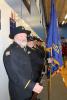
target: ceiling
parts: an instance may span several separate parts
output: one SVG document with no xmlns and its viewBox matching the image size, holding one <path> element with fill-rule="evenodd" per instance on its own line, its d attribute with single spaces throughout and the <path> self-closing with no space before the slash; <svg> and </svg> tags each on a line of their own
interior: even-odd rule
<svg viewBox="0 0 67 100">
<path fill-rule="evenodd" d="M 38 33 L 39 36 L 43 38 L 44 38 L 44 33 L 47 33 L 44 31 L 43 24 L 44 23 L 46 22 L 48 25 L 50 21 L 50 12 L 51 4 L 51 0 L 5 0 L 14 10 L 15 11 L 16 11 L 21 18 L 28 23 L 35 32 Z M 67 13 L 67 0 L 54 0 L 55 2 L 55 6 L 57 14 L 59 24 L 66 23 L 67 23 L 67 19 L 64 18 Z M 45 19 L 44 21 L 42 15 L 44 15 L 44 19 Z"/>
<path fill-rule="evenodd" d="M 27 3 L 28 2 L 30 1 L 31 0 L 5 0 L 13 9 L 16 13 L 17 12 L 20 17 L 31 25 L 32 27 L 40 25 L 40 17 L 37 7 L 36 8 L 35 0 L 32 0 L 30 7 Z M 24 1 L 28 1 L 26 2 Z M 29 2 L 29 4 L 30 4 L 30 3 Z"/>
<path fill-rule="evenodd" d="M 56 10 L 59 23 L 62 23 L 64 20 L 66 24 L 67 23 L 67 19 L 64 19 L 64 18 L 67 13 L 67 0 L 55 0 L 55 6 Z M 50 14 L 51 2 L 50 4 L 51 0 L 43 0 L 44 8 L 45 15 L 46 19 L 46 22 L 49 23 L 50 19 Z"/>
<path fill-rule="evenodd" d="M 41 20 L 42 18 L 40 13 L 39 12 L 38 8 L 36 4 L 36 1 L 34 0 L 5 0 L 7 4 L 9 4 L 11 8 L 13 8 L 14 11 L 17 12 L 17 13 L 25 22 L 29 24 L 32 29 L 43 39 L 44 39 L 44 31 L 43 26 L 41 22 Z M 26 2 L 25 3 L 25 1 L 26 1 Z M 31 2 L 30 3 L 30 1 L 31 1 Z M 30 4 L 32 5 L 29 5 Z"/>
<path fill-rule="evenodd" d="M 55 1 L 56 12 L 57 12 L 58 21 L 59 21 L 59 23 L 62 23 L 63 21 L 65 21 L 65 23 L 67 23 L 67 19 L 64 19 L 65 15 L 67 14 L 67 0 L 54 0 Z M 22 11 L 20 10 L 21 9 L 21 1 L 24 1 L 24 2 L 27 7 L 29 12 L 30 12 L 30 4 L 31 4 L 31 1 L 33 1 L 33 4 L 32 4 L 33 7 L 32 8 L 34 8 L 34 9 L 36 13 L 35 14 L 38 15 L 38 12 L 36 12 L 37 10 L 36 10 L 36 7 L 34 8 L 34 6 L 35 4 L 34 4 L 34 1 L 36 1 L 38 3 L 40 0 L 6 0 L 14 8 L 14 10 L 16 10 L 16 11 Z M 44 7 L 45 17 L 46 18 L 46 22 L 49 23 L 50 20 L 50 8 L 51 8 L 51 3 L 50 2 L 51 2 L 51 0 L 42 0 L 43 1 L 43 7 Z M 31 12 L 34 13 L 34 12 Z M 25 2 L 25 1 L 27 1 Z M 18 5 L 16 6 L 16 5 Z M 28 3 L 27 2 L 28 2 Z M 14 7 L 13 6 L 14 6 Z M 23 12 L 23 11 L 22 12 Z M 21 12 L 20 12 L 21 13 Z M 38 16 L 37 17 L 38 17 Z"/>
</svg>

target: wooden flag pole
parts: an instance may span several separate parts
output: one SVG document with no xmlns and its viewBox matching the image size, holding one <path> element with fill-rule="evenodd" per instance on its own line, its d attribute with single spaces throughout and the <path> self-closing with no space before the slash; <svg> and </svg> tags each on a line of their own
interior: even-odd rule
<svg viewBox="0 0 67 100">
<path fill-rule="evenodd" d="M 49 64 L 50 70 L 50 78 L 48 80 L 48 100 L 51 100 L 51 67 L 52 67 L 51 63 Z M 52 47 L 51 49 L 51 59 L 52 57 Z"/>
<path fill-rule="evenodd" d="M 50 78 L 48 80 L 48 100 L 51 100 L 51 67 L 50 69 Z"/>
</svg>

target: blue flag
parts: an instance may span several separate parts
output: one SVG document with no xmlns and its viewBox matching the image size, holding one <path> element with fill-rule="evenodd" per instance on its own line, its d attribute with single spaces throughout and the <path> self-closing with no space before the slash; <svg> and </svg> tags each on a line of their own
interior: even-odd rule
<svg viewBox="0 0 67 100">
<path fill-rule="evenodd" d="M 62 53 L 61 44 L 60 35 L 58 29 L 58 22 L 56 13 L 54 5 L 54 0 L 51 0 L 51 12 L 50 19 L 50 23 L 47 36 L 46 45 L 47 50 L 48 54 L 48 58 L 50 58 L 52 56 L 53 59 L 53 63 L 51 67 L 51 71 L 53 74 L 55 70 L 56 71 L 58 69 L 60 69 L 58 68 L 63 66 Z M 50 70 L 47 71 L 49 75 L 50 71 Z M 52 50 L 52 55 L 51 52 L 51 48 Z"/>
</svg>

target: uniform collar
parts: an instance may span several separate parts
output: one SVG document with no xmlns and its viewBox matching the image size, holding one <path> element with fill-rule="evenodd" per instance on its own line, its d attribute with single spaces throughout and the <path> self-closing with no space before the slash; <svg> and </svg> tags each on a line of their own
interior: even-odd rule
<svg viewBox="0 0 67 100">
<path fill-rule="evenodd" d="M 13 45 L 17 47 L 17 48 L 21 46 L 17 43 L 15 41 L 14 43 L 13 41 Z"/>
<path fill-rule="evenodd" d="M 17 48 L 20 48 L 22 49 L 26 52 L 27 51 L 27 47 L 21 48 L 20 45 L 18 43 L 14 42 L 13 41 L 13 45 Z"/>
</svg>

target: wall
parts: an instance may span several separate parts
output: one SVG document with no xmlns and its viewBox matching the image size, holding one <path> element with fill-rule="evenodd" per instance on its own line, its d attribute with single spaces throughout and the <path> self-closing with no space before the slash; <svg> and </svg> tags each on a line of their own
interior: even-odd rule
<svg viewBox="0 0 67 100">
<path fill-rule="evenodd" d="M 67 25 L 60 27 L 59 30 L 62 37 L 67 38 Z"/>
<path fill-rule="evenodd" d="M 11 9 L 9 9 L 9 7 L 3 0 L 1 1 L 0 2 L 1 16 L 1 24 L 0 37 L 0 100 L 11 100 L 9 98 L 8 85 L 8 79 L 3 63 L 3 59 L 2 61 L 3 57 L 3 53 L 6 47 L 12 42 L 8 37 L 10 31 L 9 28 L 10 27 L 9 24 L 9 18 Z"/>
</svg>

